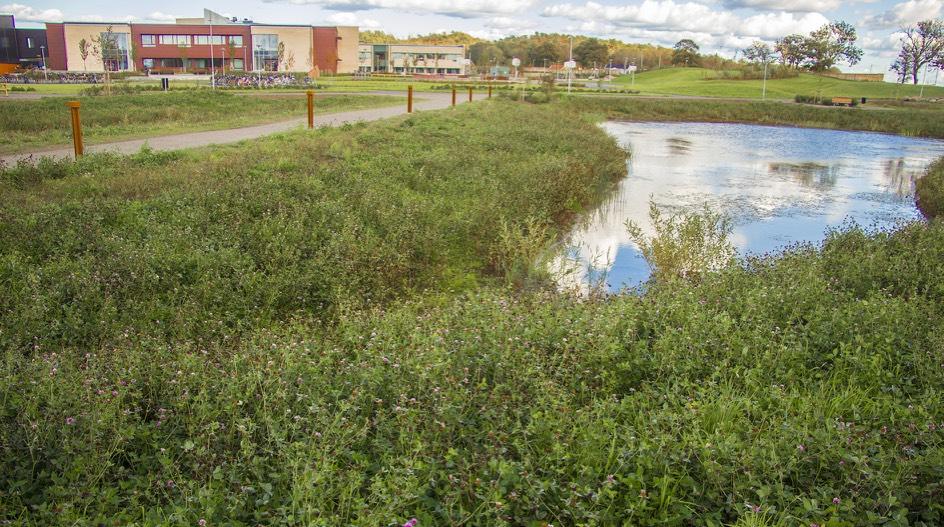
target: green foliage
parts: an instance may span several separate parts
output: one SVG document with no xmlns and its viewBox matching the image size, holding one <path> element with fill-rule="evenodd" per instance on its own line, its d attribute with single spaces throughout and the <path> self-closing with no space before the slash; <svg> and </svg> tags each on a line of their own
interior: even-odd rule
<svg viewBox="0 0 944 527">
<path fill-rule="evenodd" d="M 594 125 L 573 118 L 561 107 L 495 103 L 461 106 L 450 112 L 424 113 L 388 122 L 290 134 L 246 144 L 196 150 L 174 156 L 153 153 L 131 158 L 90 155 L 77 162 L 47 162 L 34 169 L 24 163 L 0 175 L 0 348 L 25 351 L 33 346 L 90 349 L 109 344 L 127 333 L 205 342 L 236 339 L 246 331 L 296 317 L 329 321 L 348 307 L 368 305 L 427 288 L 433 290 L 457 277 L 488 276 L 504 218 L 508 229 L 527 228 L 527 218 L 542 218 L 557 225 L 565 223 L 625 172 L 625 156 L 612 139 Z M 528 141 L 513 140 L 525 133 Z"/>
<path fill-rule="evenodd" d="M 14 523 L 192 525 L 202 518 L 210 525 L 387 525 L 417 516 L 421 525 L 800 525 L 936 525 L 944 521 L 940 504 L 944 458 L 944 382 L 939 374 L 944 318 L 944 227 L 915 224 L 897 233 L 869 236 L 856 229 L 831 235 L 820 251 L 801 247 L 779 258 L 755 260 L 746 268 L 730 268 L 695 285 L 679 282 L 636 295 L 589 301 L 548 293 L 520 296 L 487 289 L 452 299 L 432 297 L 342 315 L 329 331 L 297 321 L 214 344 L 187 337 L 169 344 L 133 333 L 103 347 L 61 348 L 40 345 L 34 351 L 5 353 L 0 371 L 0 518 Z"/>
<path fill-rule="evenodd" d="M 520 289 L 531 289 L 549 284 L 550 280 L 547 270 L 547 260 L 551 253 L 554 234 L 547 222 L 528 218 L 519 225 L 510 225 L 504 219 L 500 221 L 497 240 L 492 251 L 492 263 L 504 276 L 508 284 Z"/>
<path fill-rule="evenodd" d="M 620 119 L 667 121 L 729 122 L 786 125 L 896 133 L 902 135 L 944 138 L 944 119 L 941 111 L 897 107 L 881 111 L 851 111 L 844 109 L 772 102 L 747 103 L 735 101 L 678 100 L 664 101 L 641 99 L 594 97 L 571 97 L 563 103 L 579 111 L 605 115 L 609 118 Z"/>
<path fill-rule="evenodd" d="M 707 205 L 700 211 L 675 213 L 665 216 L 654 202 L 649 203 L 649 218 L 655 232 L 651 236 L 646 234 L 640 225 L 630 221 L 626 225 L 627 231 L 652 270 L 652 277 L 657 281 L 685 280 L 699 282 L 707 272 L 714 271 L 731 264 L 736 254 L 735 250 L 729 239 L 732 229 L 731 219 L 709 209 Z"/>
<path fill-rule="evenodd" d="M 944 214 L 944 158 L 939 159 L 930 167 L 925 175 L 916 181 L 916 202 L 918 207 L 926 218 L 933 219 Z"/>
</svg>

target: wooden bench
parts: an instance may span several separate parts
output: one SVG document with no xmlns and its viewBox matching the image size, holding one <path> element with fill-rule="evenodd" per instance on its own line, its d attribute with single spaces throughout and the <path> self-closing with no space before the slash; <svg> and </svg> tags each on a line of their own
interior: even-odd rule
<svg viewBox="0 0 944 527">
<path fill-rule="evenodd" d="M 835 97 L 830 100 L 833 105 L 838 105 L 853 106 L 853 99 L 848 97 Z"/>
</svg>

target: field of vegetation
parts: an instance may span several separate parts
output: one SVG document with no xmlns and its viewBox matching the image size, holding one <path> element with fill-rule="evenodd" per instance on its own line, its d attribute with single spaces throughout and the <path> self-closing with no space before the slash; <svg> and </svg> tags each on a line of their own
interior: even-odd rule
<svg viewBox="0 0 944 527">
<path fill-rule="evenodd" d="M 256 96 L 207 90 L 100 97 L 80 97 L 84 139 L 89 143 L 104 142 L 185 132 L 238 127 L 306 116 L 306 98 L 298 95 Z M 71 144 L 70 114 L 63 99 L 57 97 L 37 100 L 20 100 L 0 101 L 0 127 L 7 132 L 0 137 L 0 153 L 6 153 Z M 331 95 L 316 98 L 316 111 L 320 113 L 335 112 L 401 104 L 403 98 L 388 96 Z"/>
<path fill-rule="evenodd" d="M 763 80 L 746 80 L 726 79 L 714 70 L 699 68 L 669 68 L 636 74 L 633 88 L 645 94 L 749 98 L 761 98 Z M 801 72 L 798 77 L 779 79 L 767 79 L 767 98 L 792 99 L 797 95 L 819 95 L 828 97 L 887 98 L 917 97 L 922 89 L 918 86 L 879 82 L 864 82 L 844 80 Z M 924 97 L 944 97 L 944 87 L 924 86 Z M 633 79 L 627 75 L 616 78 L 615 82 L 621 85 L 629 85 Z"/>
<path fill-rule="evenodd" d="M 0 522 L 87 525 L 399 525 L 414 517 L 421 525 L 712 525 L 769 526 L 936 525 L 944 521 L 944 284 L 944 225 L 938 220 L 871 235 L 853 227 L 832 233 L 824 243 L 735 264 L 695 282 L 654 283 L 645 295 L 578 298 L 548 289 L 526 268 L 564 226 L 625 173 L 625 154 L 594 123 L 602 107 L 492 101 L 376 123 L 274 137 L 245 145 L 175 153 L 104 156 L 15 167 L 0 176 Z"/>
<path fill-rule="evenodd" d="M 935 138 L 944 138 L 944 105 L 923 105 L 913 108 L 907 105 L 885 106 L 880 110 L 870 110 L 862 108 L 837 108 L 778 102 L 752 102 L 699 100 L 662 100 L 588 95 L 567 99 L 566 104 L 581 114 L 593 116 L 598 119 L 618 119 L 642 121 L 673 121 L 728 122 L 856 130 Z"/>
</svg>

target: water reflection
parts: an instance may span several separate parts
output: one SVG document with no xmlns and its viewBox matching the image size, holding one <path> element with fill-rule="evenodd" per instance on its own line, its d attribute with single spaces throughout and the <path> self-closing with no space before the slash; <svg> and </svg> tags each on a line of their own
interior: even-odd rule
<svg viewBox="0 0 944 527">
<path fill-rule="evenodd" d="M 944 142 L 879 134 L 731 124 L 691 123 L 613 123 L 604 124 L 604 128 L 634 154 L 628 162 L 629 175 L 608 199 L 586 215 L 572 233 L 566 253 L 557 263 L 559 269 L 569 270 L 562 279 L 563 286 L 585 287 L 594 280 L 608 283 L 610 290 L 636 286 L 648 279 L 649 269 L 626 234 L 624 223 L 631 219 L 651 235 L 647 212 L 650 198 L 663 210 L 694 210 L 705 203 L 732 216 L 735 222 L 733 240 L 741 254 L 770 252 L 790 243 L 821 240 L 826 229 L 849 219 L 863 225 L 886 226 L 918 216 L 912 200 L 914 181 L 935 158 L 944 154 Z"/>
</svg>

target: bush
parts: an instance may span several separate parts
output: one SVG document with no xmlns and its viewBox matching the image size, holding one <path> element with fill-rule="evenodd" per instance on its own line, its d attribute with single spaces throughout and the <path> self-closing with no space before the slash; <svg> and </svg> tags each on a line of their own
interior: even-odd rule
<svg viewBox="0 0 944 527">
<path fill-rule="evenodd" d="M 929 167 L 925 175 L 916 181 L 916 203 L 919 209 L 926 218 L 933 219 L 944 214 L 944 156 Z"/>
</svg>

